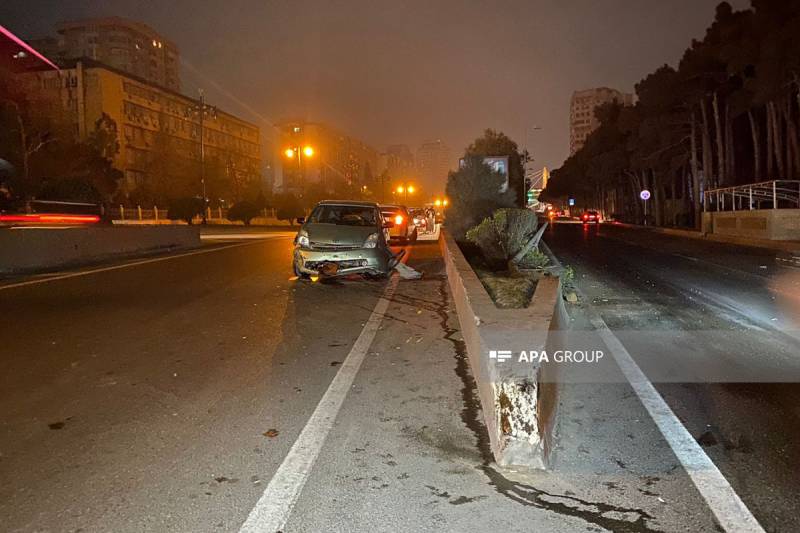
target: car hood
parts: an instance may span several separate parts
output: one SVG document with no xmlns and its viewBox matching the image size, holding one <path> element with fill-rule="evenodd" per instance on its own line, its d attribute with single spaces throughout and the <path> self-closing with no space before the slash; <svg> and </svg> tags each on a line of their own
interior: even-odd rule
<svg viewBox="0 0 800 533">
<path fill-rule="evenodd" d="M 304 228 L 308 234 L 311 244 L 351 246 L 358 247 L 362 246 L 367 237 L 371 234 L 377 232 L 377 228 L 371 226 L 367 227 L 363 226 L 353 226 L 329 224 L 312 223 L 304 225 Z"/>
</svg>

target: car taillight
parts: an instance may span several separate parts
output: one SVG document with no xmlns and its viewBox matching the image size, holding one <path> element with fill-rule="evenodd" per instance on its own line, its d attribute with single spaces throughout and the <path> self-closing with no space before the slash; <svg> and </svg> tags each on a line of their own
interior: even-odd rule
<svg viewBox="0 0 800 533">
<path fill-rule="evenodd" d="M 588 215 L 584 214 L 583 217 L 584 220 L 588 219 Z"/>
<path fill-rule="evenodd" d="M 396 225 L 401 225 L 403 222 L 403 216 L 401 215 L 397 215 L 394 220 Z"/>
</svg>

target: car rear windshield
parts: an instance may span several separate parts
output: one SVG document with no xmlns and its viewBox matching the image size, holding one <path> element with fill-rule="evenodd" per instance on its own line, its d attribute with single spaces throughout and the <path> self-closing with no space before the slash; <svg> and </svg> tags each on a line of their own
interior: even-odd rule
<svg viewBox="0 0 800 533">
<path fill-rule="evenodd" d="M 377 225 L 376 212 L 374 208 L 366 206 L 334 205 L 319 205 L 313 210 L 308 222 L 315 223 L 356 226 L 373 226 Z"/>
</svg>

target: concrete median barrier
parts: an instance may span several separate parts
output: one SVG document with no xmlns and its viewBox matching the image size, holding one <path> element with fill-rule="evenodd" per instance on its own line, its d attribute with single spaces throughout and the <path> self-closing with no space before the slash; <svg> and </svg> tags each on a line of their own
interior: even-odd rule
<svg viewBox="0 0 800 533">
<path fill-rule="evenodd" d="M 499 465 L 547 468 L 556 427 L 558 398 L 557 369 L 554 364 L 530 362 L 523 365 L 513 364 L 522 352 L 540 352 L 551 349 L 552 332 L 566 328 L 568 323 L 561 295 L 560 279 L 556 276 L 546 276 L 540 279 L 529 307 L 522 309 L 501 309 L 496 306 L 452 237 L 444 230 L 440 241 L 450 287 L 461 328 L 471 369 L 474 375 L 494 458 Z"/>
<path fill-rule="evenodd" d="M 124 257 L 156 252 L 192 248 L 200 245 L 199 228 L 187 226 L 123 227 L 100 226 L 45 228 L 0 228 L 0 273 L 21 273 L 50 270 L 67 266 L 85 264 L 112 258 Z"/>
</svg>

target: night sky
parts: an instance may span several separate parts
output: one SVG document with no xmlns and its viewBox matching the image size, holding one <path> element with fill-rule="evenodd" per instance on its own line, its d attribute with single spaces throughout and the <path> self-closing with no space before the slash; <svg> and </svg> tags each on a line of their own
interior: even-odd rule
<svg viewBox="0 0 800 533">
<path fill-rule="evenodd" d="M 487 126 L 501 129 L 531 151 L 538 163 L 557 168 L 568 154 L 568 103 L 572 90 L 604 85 L 628 91 L 644 75 L 664 63 L 675 64 L 692 38 L 701 38 L 719 0 L 556 0 L 480 2 L 459 0 L 393 1 L 268 1 L 260 0 L 139 2 L 130 0 L 60 1 L 45 2 L 8 0 L 0 3 L 0 22 L 25 38 L 49 34 L 55 22 L 65 19 L 117 15 L 145 22 L 178 45 L 184 63 L 183 90 L 190 94 L 203 85 L 211 103 L 260 123 L 265 139 L 271 137 L 270 121 L 295 118 L 327 122 L 379 148 L 391 143 L 408 143 L 414 151 L 423 140 L 441 138 L 453 148 L 454 157 Z M 748 7 L 746 0 L 731 1 L 736 9 Z"/>
</svg>

